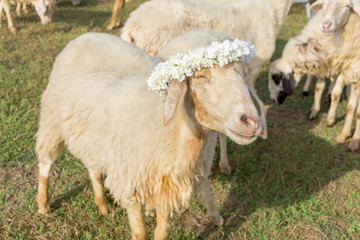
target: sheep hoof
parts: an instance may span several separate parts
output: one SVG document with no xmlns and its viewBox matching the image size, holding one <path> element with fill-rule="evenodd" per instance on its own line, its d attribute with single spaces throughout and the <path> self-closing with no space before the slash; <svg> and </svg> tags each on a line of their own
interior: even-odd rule
<svg viewBox="0 0 360 240">
<path fill-rule="evenodd" d="M 333 127 L 334 125 L 334 121 L 332 120 L 327 120 L 326 125 L 328 127 Z"/>
<path fill-rule="evenodd" d="M 109 216 L 109 212 L 111 208 L 109 203 L 107 202 L 105 203 L 99 204 L 98 207 L 100 214 L 106 217 L 108 214 Z"/>
<path fill-rule="evenodd" d="M 10 30 L 11 33 L 15 34 L 16 32 L 16 28 L 15 27 L 11 27 Z"/>
<path fill-rule="evenodd" d="M 336 139 L 336 143 L 339 144 L 344 144 L 346 142 L 347 136 L 343 134 L 340 134 Z"/>
<path fill-rule="evenodd" d="M 37 213 L 42 215 L 47 216 L 50 214 L 50 206 L 48 205 L 45 207 L 39 208 L 37 212 Z"/>
<path fill-rule="evenodd" d="M 231 173 L 231 167 L 229 165 L 225 165 L 219 164 L 220 170 L 220 171 L 224 174 L 230 175 Z"/>
<path fill-rule="evenodd" d="M 110 24 L 109 24 L 106 29 L 107 30 L 109 31 L 113 29 L 114 27 L 114 25 Z"/>
<path fill-rule="evenodd" d="M 348 150 L 352 152 L 355 152 L 359 150 L 360 148 L 360 139 L 352 139 L 348 147 Z"/>
<path fill-rule="evenodd" d="M 146 209 L 145 212 L 145 216 L 154 218 L 156 215 L 156 210 L 154 209 Z"/>
<path fill-rule="evenodd" d="M 219 227 L 223 225 L 224 224 L 224 220 L 221 215 L 217 215 L 219 216 L 213 216 L 212 219 L 211 219 L 214 224 Z"/>
<path fill-rule="evenodd" d="M 310 111 L 308 114 L 308 118 L 307 116 L 308 120 L 314 120 L 316 118 L 317 114 L 317 112 Z"/>
<path fill-rule="evenodd" d="M 97 202 L 96 200 L 96 204 L 98 207 L 98 209 L 101 215 L 106 216 L 108 215 L 111 208 L 110 204 L 104 199 L 102 199 L 102 201 Z"/>
<path fill-rule="evenodd" d="M 302 97 L 308 97 L 309 96 L 309 92 L 303 91 L 302 93 Z"/>
</svg>

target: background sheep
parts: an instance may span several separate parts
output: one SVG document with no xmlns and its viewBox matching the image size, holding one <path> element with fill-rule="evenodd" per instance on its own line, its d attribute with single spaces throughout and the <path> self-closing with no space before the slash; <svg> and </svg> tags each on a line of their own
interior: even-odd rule
<svg viewBox="0 0 360 240">
<path fill-rule="evenodd" d="M 307 74 L 314 75 L 319 77 L 316 87 L 314 99 L 314 103 L 308 116 L 310 120 L 315 118 L 320 110 L 320 102 L 323 91 L 325 87 L 325 77 L 336 80 L 339 72 L 336 66 L 338 59 L 337 53 L 331 37 L 323 36 L 319 27 L 322 17 L 322 11 L 315 14 L 304 28 L 300 34 L 294 38 L 289 40 L 285 46 L 281 58 L 273 62 L 272 66 L 269 72 L 269 86 L 270 96 L 273 101 L 281 103 L 285 100 L 286 96 L 291 95 L 301 79 L 302 75 Z M 327 125 L 333 125 L 336 117 L 336 110 L 344 84 L 343 78 L 341 75 L 335 85 L 334 90 L 331 96 L 331 105 L 327 119 Z M 334 88 L 330 85 L 329 92 Z"/>
<path fill-rule="evenodd" d="M 51 22 L 52 17 L 54 10 L 55 5 L 55 1 L 53 0 L 27 0 L 23 1 L 19 0 L 16 0 L 19 8 L 19 7 L 22 1 L 23 4 L 30 3 L 34 6 L 37 13 L 40 18 L 41 22 L 45 25 Z M 1 0 L 0 5 L 0 28 L 1 26 L 1 20 L 2 10 L 4 9 L 7 18 L 9 30 L 12 32 L 16 32 L 16 29 L 13 22 L 10 11 L 10 6 L 8 0 Z M 17 13 L 21 11 L 18 10 L 17 8 Z"/>
<path fill-rule="evenodd" d="M 93 33 L 83 35 L 70 43 L 59 55 L 55 61 L 48 86 L 43 95 L 36 149 L 39 160 L 39 186 L 38 193 L 39 213 L 48 212 L 48 197 L 47 190 L 49 171 L 52 164 L 65 144 L 73 155 L 81 159 L 89 170 L 95 194 L 95 200 L 101 210 L 106 204 L 101 184 L 100 174 L 106 174 L 105 186 L 109 188 L 115 200 L 127 209 L 133 238 L 138 239 L 146 239 L 146 229 L 141 204 L 154 204 L 157 212 L 157 225 L 155 231 L 155 239 L 167 239 L 168 219 L 171 212 L 188 203 L 193 191 L 194 183 L 200 182 L 200 189 L 204 189 L 202 185 L 209 186 L 206 182 L 216 144 L 216 131 L 224 132 L 239 144 L 249 144 L 265 131 L 264 115 L 244 79 L 244 63 L 234 62 L 222 67 L 217 66 L 197 71 L 183 83 L 175 80 L 171 82 L 166 99 L 148 90 L 145 81 L 159 60 L 114 36 Z"/>
<path fill-rule="evenodd" d="M 275 49 L 275 43 L 277 34 L 283 23 L 294 1 L 292 0 L 260 0 L 256 1 L 248 0 L 244 0 L 232 3 L 220 3 L 197 0 L 152 0 L 141 5 L 134 11 L 130 15 L 122 30 L 121 37 L 127 41 L 132 42 L 151 55 L 156 55 L 160 47 L 164 45 L 171 39 L 183 33 L 193 29 L 204 28 L 226 33 L 239 39 L 246 39 L 252 41 L 258 51 L 256 55 L 249 65 L 249 84 L 253 87 L 261 69 L 270 59 Z"/>
<path fill-rule="evenodd" d="M 355 151 L 360 149 L 360 109 L 359 105 L 360 93 L 360 49 L 360 34 L 358 30 L 360 27 L 360 2 L 351 0 L 343 1 L 339 0 L 329 1 L 323 0 L 315 2 L 312 6 L 312 9 L 319 9 L 323 8 L 322 21 L 320 25 L 322 31 L 324 35 L 332 35 L 340 61 L 337 62 L 337 66 L 344 76 L 345 84 L 351 84 L 351 91 L 347 108 L 347 113 L 344 126 L 336 141 L 339 143 L 345 143 L 346 139 L 351 136 L 351 128 L 353 116 L 357 107 L 357 117 L 356 128 L 352 139 L 349 145 L 349 150 Z"/>
</svg>

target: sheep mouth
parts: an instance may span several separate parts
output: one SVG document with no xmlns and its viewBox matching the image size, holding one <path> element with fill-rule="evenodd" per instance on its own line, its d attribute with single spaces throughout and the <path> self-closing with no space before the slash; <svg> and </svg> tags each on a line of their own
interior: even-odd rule
<svg viewBox="0 0 360 240">
<path fill-rule="evenodd" d="M 326 30 L 322 29 L 322 34 L 325 36 L 330 36 L 333 32 L 333 30 L 332 29 Z"/>
<path fill-rule="evenodd" d="M 242 138 L 246 140 L 251 140 L 257 137 L 256 135 L 252 135 L 250 136 L 244 135 L 236 131 L 229 128 L 227 129 L 234 135 L 238 137 Z"/>
</svg>

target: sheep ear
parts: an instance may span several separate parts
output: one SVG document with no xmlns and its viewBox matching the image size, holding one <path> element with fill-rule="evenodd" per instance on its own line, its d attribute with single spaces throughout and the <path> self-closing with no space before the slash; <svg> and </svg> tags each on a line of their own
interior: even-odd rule
<svg viewBox="0 0 360 240">
<path fill-rule="evenodd" d="M 360 17 L 360 0 L 352 0 L 352 5 L 353 5 L 352 7 L 355 13 L 356 12 Z"/>
<path fill-rule="evenodd" d="M 321 10 L 323 8 L 324 2 L 321 0 L 319 0 L 317 1 L 312 4 L 311 3 L 310 9 L 311 11 L 316 10 Z"/>
<path fill-rule="evenodd" d="M 267 139 L 267 130 L 266 115 L 266 111 L 263 103 L 249 88 L 250 95 L 255 106 L 257 110 L 259 115 L 259 119 L 262 129 L 262 131 L 260 135 L 263 139 Z"/>
<path fill-rule="evenodd" d="M 176 80 L 172 80 L 170 84 L 167 95 L 163 119 L 163 123 L 165 127 L 169 125 L 171 123 L 175 116 L 178 110 L 181 103 L 182 103 L 187 89 L 187 85 L 186 81 L 182 81 L 182 82 Z"/>
</svg>

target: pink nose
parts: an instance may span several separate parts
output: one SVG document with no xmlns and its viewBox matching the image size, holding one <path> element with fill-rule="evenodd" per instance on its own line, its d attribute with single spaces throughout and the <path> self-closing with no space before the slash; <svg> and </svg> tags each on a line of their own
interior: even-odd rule
<svg viewBox="0 0 360 240">
<path fill-rule="evenodd" d="M 323 24 L 323 28 L 324 30 L 328 30 L 332 24 L 331 22 L 326 22 L 324 23 Z"/>
<path fill-rule="evenodd" d="M 249 135 L 255 135 L 259 126 L 259 122 L 254 119 L 250 117 L 249 117 L 245 114 L 244 114 L 240 117 L 241 123 L 243 123 L 245 126 L 245 130 L 244 134 Z"/>
</svg>

